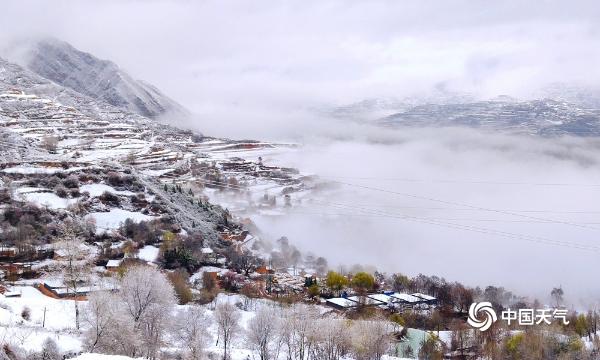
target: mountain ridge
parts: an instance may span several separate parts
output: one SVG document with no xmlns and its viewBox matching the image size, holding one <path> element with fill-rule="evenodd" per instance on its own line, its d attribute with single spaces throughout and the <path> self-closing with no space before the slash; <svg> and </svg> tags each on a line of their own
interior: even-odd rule
<svg viewBox="0 0 600 360">
<path fill-rule="evenodd" d="M 27 52 L 25 66 L 30 70 L 44 78 L 70 89 L 128 111 L 136 113 L 142 116 L 154 119 L 169 115 L 174 116 L 186 116 L 190 113 L 182 106 L 162 93 L 155 87 L 144 81 L 136 80 L 112 61 L 100 59 L 89 53 L 81 51 L 66 42 L 52 38 L 46 38 L 35 42 Z"/>
</svg>

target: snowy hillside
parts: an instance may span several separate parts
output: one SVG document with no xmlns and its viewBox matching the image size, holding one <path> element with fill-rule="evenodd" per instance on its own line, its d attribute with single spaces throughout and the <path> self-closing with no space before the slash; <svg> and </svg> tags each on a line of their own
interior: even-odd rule
<svg viewBox="0 0 600 360">
<path fill-rule="evenodd" d="M 302 175 L 294 169 L 266 165 L 261 159 L 267 160 L 274 153 L 293 150 L 294 144 L 279 144 L 255 141 L 236 141 L 210 138 L 191 132 L 160 124 L 145 117 L 119 109 L 111 105 L 57 85 L 15 64 L 0 59 L 0 127 L 6 139 L 0 145 L 16 155 L 5 158 L 12 161 L 20 158 L 18 152 L 27 152 L 30 160 L 76 161 L 85 163 L 104 161 L 132 166 L 144 176 L 168 183 L 188 184 L 204 189 L 209 198 L 217 197 L 222 191 L 238 194 L 249 192 L 253 196 L 245 197 L 242 205 L 229 201 L 224 204 L 240 208 L 254 207 L 261 203 L 265 194 L 269 196 L 268 203 L 275 198 L 280 198 L 274 203 L 284 206 L 286 197 L 293 197 L 293 193 L 305 190 L 306 185 Z"/>
<path fill-rule="evenodd" d="M 100 100 L 117 107 L 150 118 L 155 118 L 167 114 L 182 116 L 188 113 L 183 107 L 163 94 L 153 86 L 141 81 L 136 80 L 112 62 L 99 59 L 90 54 L 77 50 L 69 44 L 55 39 L 46 39 L 38 42 L 31 51 L 27 67 L 41 76 L 94 99 Z"/>
</svg>

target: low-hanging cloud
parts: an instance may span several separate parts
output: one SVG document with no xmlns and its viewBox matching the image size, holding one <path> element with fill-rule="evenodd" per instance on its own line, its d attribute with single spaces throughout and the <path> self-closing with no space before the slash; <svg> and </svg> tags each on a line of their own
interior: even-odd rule
<svg viewBox="0 0 600 360">
<path fill-rule="evenodd" d="M 549 139 L 494 134 L 465 129 L 431 129 L 387 131 L 372 129 L 369 134 L 335 141 L 314 142 L 297 151 L 266 160 L 275 163 L 292 164 L 338 184 L 337 190 L 314 195 L 315 202 L 305 201 L 285 217 L 257 217 L 257 224 L 272 237 L 285 235 L 302 249 L 326 256 L 334 265 L 368 264 L 387 272 L 422 273 L 433 274 L 475 285 L 495 284 L 505 286 L 527 295 L 545 298 L 552 287 L 562 285 L 572 302 L 579 304 L 582 298 L 600 295 L 600 288 L 594 285 L 600 224 L 597 220 L 600 209 L 594 201 L 600 191 L 600 140 L 575 138 Z M 597 251 L 578 249 L 582 244 Z M 517 234 L 515 238 L 497 233 Z"/>
<path fill-rule="evenodd" d="M 528 96 L 547 83 L 560 82 L 594 84 L 600 80 L 600 71 L 596 65 L 600 59 L 598 18 L 600 7 L 596 2 L 582 1 L 567 6 L 561 1 L 526 4 L 515 0 L 498 3 L 464 1 L 404 1 L 382 0 L 369 2 L 332 0 L 313 2 L 165 1 L 110 1 L 94 2 L 52 1 L 12 2 L 4 4 L 0 17 L 2 43 L 29 37 L 56 36 L 100 57 L 113 60 L 136 77 L 149 81 L 201 116 L 196 126 L 208 128 L 217 123 L 233 127 L 279 108 L 281 126 L 295 119 L 286 116 L 289 110 L 318 105 L 343 104 L 371 97 L 427 94 L 433 88 L 472 93 L 485 97 L 501 94 Z"/>
</svg>

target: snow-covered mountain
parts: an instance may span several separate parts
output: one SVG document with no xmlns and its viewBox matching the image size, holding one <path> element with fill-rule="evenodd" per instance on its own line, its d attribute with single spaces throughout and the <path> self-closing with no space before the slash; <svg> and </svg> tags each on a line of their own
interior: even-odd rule
<svg viewBox="0 0 600 360">
<path fill-rule="evenodd" d="M 542 99 L 527 101 L 520 101 L 504 96 L 492 100 L 461 103 L 443 104 L 430 104 L 418 105 L 378 120 L 379 125 L 390 126 L 435 127 L 443 127 L 462 126 L 501 131 L 549 136 L 571 135 L 578 136 L 600 136 L 600 110 L 584 108 L 568 102 L 550 99 Z"/>
<path fill-rule="evenodd" d="M 369 98 L 356 102 L 332 108 L 328 108 L 320 111 L 336 118 L 360 121 L 374 121 L 397 113 L 401 113 L 407 111 L 416 106 L 428 104 L 451 104 L 466 103 L 474 101 L 474 96 L 464 93 L 457 93 L 436 89 L 430 93 L 396 98 L 397 97 L 383 97 Z"/>
<path fill-rule="evenodd" d="M 561 83 L 552 83 L 539 91 L 538 98 L 549 98 L 568 102 L 584 108 L 593 109 L 600 109 L 600 88 L 597 87 L 583 86 Z"/>
<path fill-rule="evenodd" d="M 94 99 L 100 100 L 119 108 L 127 110 L 149 118 L 156 118 L 166 114 L 181 116 L 187 114 L 186 110 L 180 105 L 160 92 L 157 88 L 145 82 L 136 80 L 114 63 L 107 60 L 102 60 L 88 53 L 80 51 L 67 43 L 56 39 L 45 39 L 36 42 L 28 52 L 26 66 L 31 70 L 41 76 L 65 87 L 86 95 Z"/>
<path fill-rule="evenodd" d="M 0 58 L 0 166 L 27 166 L 41 162 L 45 164 L 77 163 L 77 166 L 99 166 L 121 167 L 120 171 L 135 171 L 155 188 L 154 192 L 160 193 L 162 188 L 157 184 L 190 184 L 201 187 L 211 200 L 229 190 L 234 193 L 253 192 L 253 196 L 230 196 L 237 199 L 235 203 L 229 201 L 225 206 L 241 210 L 265 208 L 272 212 L 271 202 L 283 207 L 293 192 L 304 190 L 305 183 L 301 174 L 294 169 L 263 164 L 262 158 L 267 158 L 269 154 L 292 148 L 292 144 L 279 144 L 245 140 L 241 141 L 210 138 L 196 133 L 160 123 L 74 91 L 46 79 L 20 66 Z M 188 215 L 178 219 L 185 226 L 194 222 Z"/>
</svg>

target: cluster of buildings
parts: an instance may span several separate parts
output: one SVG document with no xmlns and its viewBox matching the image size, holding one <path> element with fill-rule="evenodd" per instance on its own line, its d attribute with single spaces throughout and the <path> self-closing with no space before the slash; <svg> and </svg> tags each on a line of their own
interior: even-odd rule
<svg viewBox="0 0 600 360">
<path fill-rule="evenodd" d="M 327 299 L 325 304 L 340 310 L 346 310 L 356 308 L 360 306 L 368 306 L 384 308 L 396 311 L 402 311 L 410 309 L 427 309 L 437 304 L 437 299 L 432 296 L 420 293 L 406 294 L 408 293 L 386 292 L 380 293 L 368 294 L 364 296 L 346 296 Z"/>
</svg>

